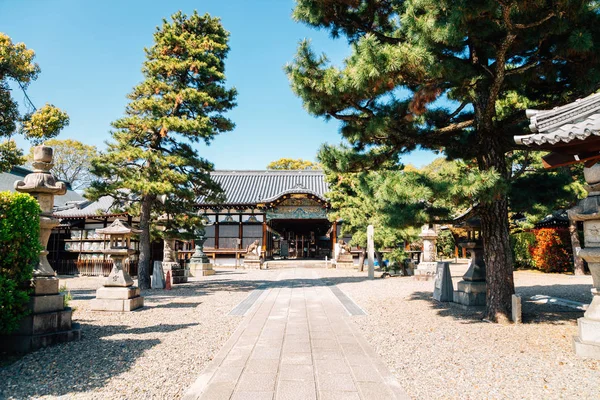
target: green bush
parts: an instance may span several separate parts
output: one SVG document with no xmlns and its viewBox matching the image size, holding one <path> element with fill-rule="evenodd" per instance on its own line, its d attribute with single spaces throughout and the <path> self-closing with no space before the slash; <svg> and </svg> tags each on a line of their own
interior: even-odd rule
<svg viewBox="0 0 600 400">
<path fill-rule="evenodd" d="M 536 240 L 535 234 L 531 232 L 519 232 L 511 235 L 510 239 L 511 247 L 513 252 L 514 264 L 515 268 L 536 268 L 531 254 L 531 249 L 535 246 Z"/>
<path fill-rule="evenodd" d="M 30 195 L 18 193 L 0 192 L 0 333 L 7 334 L 18 328 L 19 320 L 27 314 L 28 310 L 27 306 L 30 292 L 30 283 L 34 266 L 38 261 L 41 248 L 39 241 L 40 228 L 39 223 L 40 208 L 36 200 Z"/>
</svg>

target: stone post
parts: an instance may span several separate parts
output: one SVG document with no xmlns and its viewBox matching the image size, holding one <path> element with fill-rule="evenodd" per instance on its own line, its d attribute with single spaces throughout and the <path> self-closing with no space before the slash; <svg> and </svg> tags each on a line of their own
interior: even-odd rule
<svg viewBox="0 0 600 400">
<path fill-rule="evenodd" d="M 373 225 L 368 225 L 367 230 L 367 241 L 368 263 L 368 279 L 374 279 L 374 255 L 375 251 L 374 246 L 374 229 Z M 384 268 L 383 264 L 380 268 Z"/>
<path fill-rule="evenodd" d="M 593 299 L 583 317 L 578 319 L 578 335 L 574 337 L 574 346 L 576 354 L 580 356 L 600 359 L 600 164 L 596 164 L 590 168 L 584 168 L 584 174 L 587 184 L 588 197 L 579 201 L 577 205 L 568 211 L 569 219 L 576 221 L 583 221 L 584 227 L 584 248 L 580 250 L 579 256 L 587 262 L 593 279 L 593 286 L 592 291 Z"/>
<path fill-rule="evenodd" d="M 431 278 L 435 275 L 437 263 L 435 262 L 436 258 L 436 241 L 438 236 L 434 229 L 432 224 L 422 225 L 422 232 L 418 235 L 423 241 L 423 250 L 421 254 L 421 259 L 415 272 L 415 276 L 418 280 L 423 278 L 427 279 Z"/>
<path fill-rule="evenodd" d="M 0 337 L 0 351 L 15 352 L 27 352 L 56 343 L 80 339 L 81 330 L 78 324 L 72 323 L 72 309 L 64 307 L 64 295 L 59 293 L 59 282 L 54 271 L 47 260 L 47 244 L 53 227 L 58 225 L 59 221 L 53 217 L 54 196 L 66 194 L 66 185 L 62 182 L 57 182 L 49 171 L 52 167 L 53 152 L 52 148 L 45 146 L 35 146 L 33 150 L 33 162 L 34 172 L 29 174 L 21 181 L 17 181 L 14 186 L 16 191 L 30 194 L 38 201 L 41 210 L 40 219 L 40 234 L 39 241 L 42 247 L 38 264 L 34 267 L 32 283 L 33 289 L 29 304 L 30 314 L 21 321 L 19 329 L 12 335 Z"/>
</svg>

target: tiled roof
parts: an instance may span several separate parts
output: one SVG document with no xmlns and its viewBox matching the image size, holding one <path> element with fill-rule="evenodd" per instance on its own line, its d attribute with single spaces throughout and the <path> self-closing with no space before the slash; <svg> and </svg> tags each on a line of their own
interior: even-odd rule
<svg viewBox="0 0 600 400">
<path fill-rule="evenodd" d="M 7 191 L 15 192 L 14 185 L 15 181 L 21 180 L 28 174 L 34 172 L 24 167 L 14 167 L 11 171 L 0 173 L 0 191 Z M 54 207 L 61 208 L 67 206 L 67 203 L 74 203 L 86 200 L 81 195 L 71 189 L 70 185 L 67 183 L 67 193 L 62 196 L 54 196 Z"/>
<path fill-rule="evenodd" d="M 104 196 L 94 202 L 85 201 L 71 208 L 66 209 L 54 212 L 53 215 L 59 218 L 79 218 L 98 215 L 103 215 L 110 212 L 111 207 L 113 206 L 114 200 L 111 196 Z"/>
<path fill-rule="evenodd" d="M 600 92 L 566 105 L 549 110 L 527 110 L 527 115 L 530 119 L 530 128 L 534 133 L 530 135 L 515 136 L 515 143 L 530 146 L 549 144 L 552 145 L 559 143 L 569 143 L 575 140 L 583 140 L 593 135 L 600 136 Z"/>
<path fill-rule="evenodd" d="M 225 193 L 226 199 L 225 204 L 255 204 L 261 202 L 270 201 L 284 194 L 291 193 L 310 193 L 324 199 L 324 195 L 328 192 L 328 188 L 323 171 L 313 170 L 295 170 L 291 171 L 273 170 L 247 171 L 231 171 L 223 170 L 211 172 L 212 178 L 221 185 Z M 204 198 L 198 198 L 198 204 L 204 204 Z"/>
</svg>

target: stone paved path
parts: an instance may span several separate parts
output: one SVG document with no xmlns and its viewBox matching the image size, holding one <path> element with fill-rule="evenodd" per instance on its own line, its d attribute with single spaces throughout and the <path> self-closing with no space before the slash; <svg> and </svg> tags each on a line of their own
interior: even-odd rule
<svg viewBox="0 0 600 400">
<path fill-rule="evenodd" d="M 408 398 L 386 366 L 377 356 L 354 326 L 348 313 L 326 284 L 314 270 L 298 268 L 283 270 L 251 308 L 235 333 L 186 393 L 184 399 L 253 399 L 302 399 L 374 399 L 378 400 Z"/>
</svg>

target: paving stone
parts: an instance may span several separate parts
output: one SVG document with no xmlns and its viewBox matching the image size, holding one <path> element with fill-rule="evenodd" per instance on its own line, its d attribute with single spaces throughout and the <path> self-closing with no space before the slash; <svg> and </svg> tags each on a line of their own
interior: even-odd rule
<svg viewBox="0 0 600 400">
<path fill-rule="evenodd" d="M 360 400 L 359 392 L 339 392 L 323 391 L 319 391 L 319 400 Z M 374 399 L 377 400 L 379 399 Z"/>
<path fill-rule="evenodd" d="M 310 353 L 311 351 L 311 347 L 309 342 L 302 342 L 286 341 L 286 342 L 283 347 L 283 351 L 285 352 L 300 353 Z"/>
<path fill-rule="evenodd" d="M 276 400 L 308 400 L 317 399 L 316 394 L 316 390 L 314 382 L 310 381 L 293 381 L 282 380 L 278 384 L 276 395 Z"/>
<path fill-rule="evenodd" d="M 333 359 L 327 360 L 320 360 L 316 359 L 315 364 L 316 370 L 318 375 L 329 374 L 350 374 L 351 370 L 344 360 L 337 360 Z"/>
<path fill-rule="evenodd" d="M 231 399 L 232 400 L 273 400 L 275 395 L 274 392 L 236 392 Z"/>
<path fill-rule="evenodd" d="M 318 360 L 343 360 L 344 356 L 341 350 L 335 350 L 320 348 L 313 348 L 313 359 Z"/>
<path fill-rule="evenodd" d="M 241 376 L 237 387 L 237 391 L 244 392 L 266 392 L 275 390 L 276 374 L 254 373 L 250 373 L 244 372 Z"/>
<path fill-rule="evenodd" d="M 210 383 L 220 383 L 225 382 L 236 383 L 240 377 L 245 366 L 239 366 L 230 366 L 227 368 L 220 368 L 215 374 Z"/>
<path fill-rule="evenodd" d="M 301 365 L 285 364 L 281 365 L 279 373 L 279 380 L 297 381 L 295 380 L 303 381 L 307 381 L 314 382 L 314 371 L 312 365 Z"/>
<path fill-rule="evenodd" d="M 396 398 L 389 388 L 381 383 L 367 382 L 358 382 L 357 384 L 359 391 L 364 399 L 390 400 L 392 400 Z"/>
<path fill-rule="evenodd" d="M 278 372 L 280 360 L 279 359 L 271 360 L 258 359 L 250 358 L 247 363 L 245 371 L 252 373 L 264 373 L 275 374 Z"/>
<path fill-rule="evenodd" d="M 313 348 L 321 348 L 330 349 L 334 350 L 339 348 L 339 346 L 336 340 L 332 339 L 311 339 L 311 344 Z"/>
<path fill-rule="evenodd" d="M 223 382 L 219 383 L 211 383 L 206 389 L 203 393 L 201 399 L 214 400 L 226 400 L 230 399 L 234 391 L 235 387 L 235 383 L 227 382 Z"/>
<path fill-rule="evenodd" d="M 313 361 L 310 353 L 289 353 L 283 352 L 281 360 L 282 365 L 286 364 L 297 365 L 312 365 Z"/>
<path fill-rule="evenodd" d="M 317 380 L 319 391 L 357 391 L 357 388 L 353 380 L 352 375 L 348 374 L 317 374 Z M 367 399 L 382 400 L 376 397 L 364 397 Z"/>
<path fill-rule="evenodd" d="M 353 365 L 350 367 L 355 380 L 358 382 L 378 382 L 383 385 L 383 380 L 381 376 L 373 364 L 369 363 L 358 365 Z"/>
</svg>

